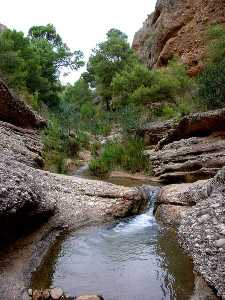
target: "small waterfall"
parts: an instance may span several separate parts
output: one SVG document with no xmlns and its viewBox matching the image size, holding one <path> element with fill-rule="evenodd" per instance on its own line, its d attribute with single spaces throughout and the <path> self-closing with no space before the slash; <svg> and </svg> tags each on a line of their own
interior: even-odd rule
<svg viewBox="0 0 225 300">
<path fill-rule="evenodd" d="M 160 189 L 160 187 L 147 185 L 145 185 L 140 187 L 141 191 L 144 195 L 146 199 L 148 204 L 146 208 L 146 212 L 152 209 L 154 210 L 155 203 L 157 199 Z"/>
</svg>

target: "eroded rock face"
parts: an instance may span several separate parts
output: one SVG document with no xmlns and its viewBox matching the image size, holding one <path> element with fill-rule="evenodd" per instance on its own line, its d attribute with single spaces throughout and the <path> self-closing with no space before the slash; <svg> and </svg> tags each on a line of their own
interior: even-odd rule
<svg viewBox="0 0 225 300">
<path fill-rule="evenodd" d="M 189 191 L 186 191 L 185 197 L 188 197 L 197 203 L 197 204 L 190 209 L 182 220 L 179 229 L 179 236 L 182 247 L 192 256 L 196 271 L 201 273 L 205 280 L 210 284 L 215 287 L 218 292 L 218 295 L 225 299 L 225 288 L 224 284 L 225 272 L 225 203 L 225 168 L 223 168 L 215 177 L 201 186 L 191 187 Z"/>
<path fill-rule="evenodd" d="M 1 229 L 0 234 L 1 244 L 5 241 L 11 240 L 15 236 L 21 231 L 26 230 L 27 224 L 34 224 L 36 219 L 43 219 L 54 211 L 55 206 L 54 202 L 47 201 L 42 187 L 36 183 L 35 178 L 32 174 L 27 172 L 24 167 L 21 166 L 20 168 L 4 155 L 1 154 L 0 169 L 0 223 Z"/>
<path fill-rule="evenodd" d="M 38 116 L 21 100 L 13 96 L 5 85 L 0 80 L 0 135 L 1 141 L 0 150 L 1 154 L 0 161 L 0 250 L 0 297 L 5 300 L 20 299 L 26 300 L 29 298 L 27 292 L 32 272 L 38 266 L 59 233 L 66 230 L 71 230 L 85 225 L 112 220 L 114 218 L 135 214 L 142 210 L 148 200 L 141 190 L 122 187 L 98 181 L 86 180 L 81 178 L 58 175 L 41 170 L 42 160 L 41 153 L 42 147 L 38 130 L 45 122 Z M 11 242 L 10 246 L 4 241 Z M 2 250 L 3 246 L 8 249 Z"/>
<path fill-rule="evenodd" d="M 173 128 L 168 130 L 167 135 L 164 132 L 164 138 L 160 140 L 155 149 L 146 151 L 147 156 L 148 155 L 152 165 L 154 175 L 164 182 L 174 183 L 179 182 L 193 182 L 200 179 L 207 179 L 213 177 L 225 164 L 225 109 L 220 109 L 222 110 L 211 111 L 203 113 L 190 114 L 189 116 L 183 118 L 179 123 L 175 124 Z M 151 133 L 149 128 L 148 134 L 150 137 Z"/>
<path fill-rule="evenodd" d="M 26 129 L 15 126 L 5 122 L 0 121 L 0 141 L 1 139 L 0 147 L 0 151 L 2 156 L 9 157 L 11 160 L 23 163 L 30 166 L 38 168 L 43 166 L 43 161 L 42 154 L 43 146 L 40 140 L 40 137 L 38 131 L 33 129 Z"/>
<path fill-rule="evenodd" d="M 32 110 L 31 110 L 29 106 L 25 104 L 22 100 L 13 95 L 3 81 L 0 80 L 0 120 L 24 128 L 39 128 L 45 125 L 46 123 L 45 121 Z"/>
<path fill-rule="evenodd" d="M 225 288 L 224 284 L 225 272 L 225 187 L 225 166 L 211 180 L 196 182 L 192 184 L 183 184 L 168 186 L 163 188 L 158 195 L 156 213 L 162 222 L 174 226 L 178 227 L 179 239 L 181 245 L 193 259 L 195 270 L 200 273 L 205 280 L 218 291 L 218 295 L 225 299 Z"/>
<path fill-rule="evenodd" d="M 189 72 L 191 76 L 197 75 L 202 68 L 202 59 L 205 52 L 205 48 L 204 37 L 210 24 L 221 23 L 225 23 L 225 0 L 207 0 L 158 0 L 156 6 L 154 13 L 148 16 L 142 27 L 135 35 L 133 43 L 133 47 L 146 65 L 150 67 L 157 67 L 166 65 L 170 59 L 174 56 L 180 57 L 183 62 L 189 67 Z"/>
<path fill-rule="evenodd" d="M 148 123 L 144 126 L 143 127 L 136 130 L 136 134 L 140 137 L 144 139 L 144 143 L 146 146 L 159 144 L 158 143 L 159 141 L 166 137 L 169 132 L 172 131 L 176 123 L 174 120 L 167 120 L 169 121 L 161 122 L 154 122 Z"/>
</svg>

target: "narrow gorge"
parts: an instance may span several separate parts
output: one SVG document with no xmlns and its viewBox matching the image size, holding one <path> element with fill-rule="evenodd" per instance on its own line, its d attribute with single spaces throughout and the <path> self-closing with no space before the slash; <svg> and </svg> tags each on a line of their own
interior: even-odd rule
<svg viewBox="0 0 225 300">
<path fill-rule="evenodd" d="M 158 0 L 154 12 L 148 16 L 141 29 L 135 34 L 132 47 L 128 43 L 126 34 L 112 28 L 107 34 L 107 40 L 97 45 L 90 57 L 85 71 L 76 83 L 64 85 L 60 83 L 60 67 L 64 68 L 73 63 L 71 70 L 77 70 L 84 65 L 80 51 L 70 52 L 52 25 L 32 27 L 27 37 L 0 24 L 0 79 L 0 102 L 0 226 L 0 297 L 5 300 L 41 300 L 45 299 L 86 300 L 174 300 L 208 300 L 225 299 L 225 115 L 224 100 L 218 104 L 204 101 L 199 91 L 207 86 L 207 80 L 218 77 L 219 86 L 213 85 L 217 93 L 210 94 L 209 98 L 224 96 L 225 77 L 222 71 L 204 73 L 213 66 L 223 65 L 225 52 L 225 0 Z M 206 39 L 208 29 L 216 24 L 215 48 L 222 57 L 221 61 L 210 61 Z M 23 62 L 14 58 L 24 52 Z M 21 66 L 16 75 L 12 72 L 14 66 Z M 216 45 L 222 31 L 223 41 Z M 27 46 L 20 51 L 21 44 Z M 19 90 L 18 84 L 25 84 Z"/>
</svg>

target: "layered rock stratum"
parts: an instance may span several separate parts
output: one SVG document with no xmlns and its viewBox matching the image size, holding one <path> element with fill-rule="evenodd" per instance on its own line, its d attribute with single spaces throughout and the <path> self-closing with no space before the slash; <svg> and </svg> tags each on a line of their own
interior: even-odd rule
<svg viewBox="0 0 225 300">
<path fill-rule="evenodd" d="M 105 221 L 122 216 L 135 214 L 145 206 L 147 200 L 140 190 L 122 187 L 107 183 L 54 174 L 42 170 L 43 161 L 42 156 L 42 145 L 40 140 L 39 129 L 46 123 L 19 98 L 14 97 L 6 85 L 0 80 L 0 134 L 1 142 L 0 149 L 1 153 L 0 166 L 0 237 L 1 241 L 0 254 L 0 296 L 5 300 L 22 299 L 29 299 L 27 292 L 32 272 L 39 264 L 53 242 L 60 232 L 75 229 L 82 226 Z"/>
<path fill-rule="evenodd" d="M 205 52 L 205 36 L 210 25 L 218 23 L 225 23 L 225 0 L 219 0 L 216 1 L 212 0 L 158 0 L 154 12 L 148 16 L 142 27 L 135 35 L 133 42 L 133 47 L 139 56 L 146 65 L 150 67 L 158 67 L 165 66 L 173 56 L 179 57 L 188 67 L 190 75 L 196 75 L 202 68 L 202 62 Z"/>
<path fill-rule="evenodd" d="M 216 289 L 218 296 L 225 300 L 225 288 L 224 284 L 225 272 L 225 268 L 224 264 L 225 260 L 225 166 L 210 180 L 202 181 L 198 181 L 192 184 L 184 184 L 172 185 L 162 188 L 158 196 L 156 207 L 156 214 L 162 222 L 173 226 L 177 226 L 180 244 L 193 259 L 195 271 L 199 273 L 205 279 L 208 284 Z"/>
<path fill-rule="evenodd" d="M 179 122 L 171 120 L 169 121 L 146 125 L 144 128 L 138 130 L 137 134 L 143 137 L 148 144 L 152 145 L 152 149 L 146 151 L 151 163 L 153 175 L 157 177 L 164 182 L 193 182 L 200 179 L 205 179 L 213 177 L 225 164 L 225 109 L 191 114 L 182 118 Z M 148 143 L 154 139 L 155 143 Z"/>
</svg>

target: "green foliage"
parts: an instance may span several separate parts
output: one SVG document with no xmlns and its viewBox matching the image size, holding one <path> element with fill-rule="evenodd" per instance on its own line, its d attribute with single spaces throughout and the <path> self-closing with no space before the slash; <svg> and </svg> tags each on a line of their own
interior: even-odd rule
<svg viewBox="0 0 225 300">
<path fill-rule="evenodd" d="M 137 62 L 131 70 L 129 68 L 119 73 L 114 77 L 112 82 L 113 96 L 113 102 L 115 107 L 126 105 L 133 103 L 137 105 L 144 105 L 149 103 L 153 103 L 157 101 L 165 101 L 175 103 L 178 96 L 182 96 L 190 89 L 191 85 L 191 79 L 187 76 L 185 68 L 183 65 L 175 60 L 172 60 L 167 67 L 157 70 L 149 70 L 144 66 Z"/>
<path fill-rule="evenodd" d="M 94 96 L 92 91 L 90 89 L 88 83 L 82 78 L 78 80 L 72 85 L 68 84 L 65 88 L 62 94 L 62 100 L 66 103 L 70 103 L 74 105 L 78 109 L 80 108 L 82 104 L 88 103 L 92 102 L 93 96 Z"/>
<path fill-rule="evenodd" d="M 61 173 L 65 173 L 64 162 L 66 158 L 76 158 L 79 151 L 83 148 L 87 149 L 89 146 L 89 135 L 85 132 L 78 129 L 77 130 L 67 127 L 63 120 L 59 119 L 57 115 L 49 115 L 48 126 L 43 132 L 42 136 L 42 140 L 44 144 L 44 148 L 45 168 L 51 171 Z"/>
<path fill-rule="evenodd" d="M 206 106 L 206 108 L 211 109 L 220 108 L 224 106 L 225 102 L 225 25 L 215 25 L 210 28 L 208 35 L 208 53 L 206 62 L 207 62 L 206 66 L 203 71 L 200 75 L 198 79 L 199 89 L 199 100 L 201 104 Z"/>
<path fill-rule="evenodd" d="M 83 74 L 83 78 L 94 88 L 96 88 L 97 95 L 101 97 L 102 101 L 106 106 L 106 110 L 110 110 L 110 104 L 112 96 L 112 91 L 111 84 L 112 80 L 116 73 L 120 72 L 134 57 L 133 51 L 130 46 L 127 40 L 127 36 L 119 30 L 115 29 L 111 29 L 107 34 L 107 40 L 103 42 L 98 44 L 96 48 L 94 49 L 87 65 L 87 73 Z"/>
<path fill-rule="evenodd" d="M 107 143 L 104 147 L 102 152 L 99 157 L 92 160 L 89 165 L 90 172 L 96 176 L 105 176 L 109 174 L 113 170 L 119 168 L 124 169 L 133 173 L 145 170 L 146 171 L 148 170 L 148 166 L 149 162 L 144 154 L 144 146 L 142 141 L 135 138 L 131 138 L 120 142 L 115 141 Z"/>
<path fill-rule="evenodd" d="M 207 37 L 208 45 L 207 59 L 209 63 L 220 63 L 225 57 L 225 26 L 220 24 L 216 24 L 218 25 L 212 25 L 209 29 Z"/>
<path fill-rule="evenodd" d="M 5 30 L 0 33 L 0 68 L 1 76 L 9 83 L 10 87 L 15 89 L 20 93 L 30 94 L 38 98 L 37 105 L 39 102 L 43 102 L 50 106 L 55 106 L 59 101 L 59 96 L 58 94 L 61 89 L 59 78 L 61 70 L 65 70 L 66 68 L 77 69 L 83 65 L 82 58 L 82 53 L 79 51 L 71 52 L 67 46 L 56 32 L 55 28 L 50 24 L 46 26 L 35 26 L 30 29 L 27 37 L 25 37 L 23 33 L 12 30 Z"/>
<path fill-rule="evenodd" d="M 153 75 L 151 71 L 150 71 L 144 66 L 139 63 L 138 63 L 134 65 L 132 69 L 128 68 L 119 73 L 116 74 L 112 81 L 111 85 L 113 93 L 113 105 L 117 107 L 117 106 L 126 105 L 131 101 L 132 103 L 131 98 L 136 90 L 140 88 L 144 89 L 150 87 L 153 81 Z M 141 99 L 138 99 L 138 102 L 141 102 Z"/>
</svg>

